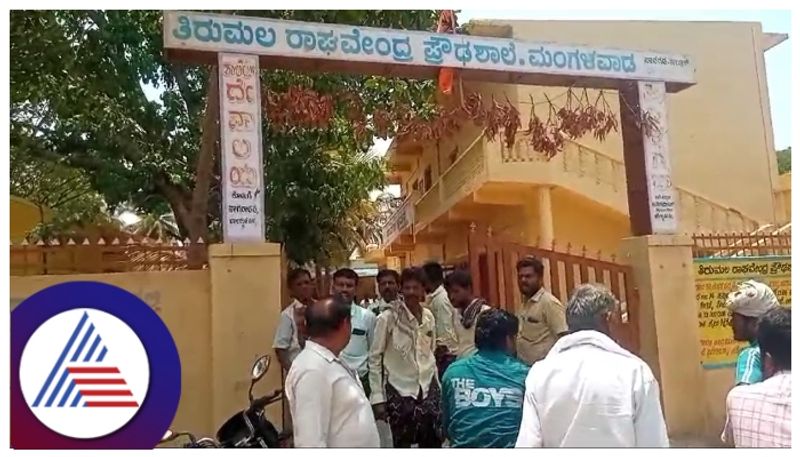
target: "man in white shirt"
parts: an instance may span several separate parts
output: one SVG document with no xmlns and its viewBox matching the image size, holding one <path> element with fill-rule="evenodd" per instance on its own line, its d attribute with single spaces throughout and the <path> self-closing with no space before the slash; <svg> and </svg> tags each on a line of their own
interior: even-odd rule
<svg viewBox="0 0 800 457">
<path fill-rule="evenodd" d="M 393 306 L 393 302 L 399 299 L 400 276 L 397 271 L 389 269 L 383 269 L 378 272 L 376 279 L 379 297 L 368 309 L 377 316 L 385 310 Z"/>
<path fill-rule="evenodd" d="M 618 302 L 608 289 L 600 285 L 586 284 L 576 288 L 566 308 L 566 319 L 570 333 L 560 338 L 544 359 L 534 364 L 527 377 L 522 419 L 516 447 L 669 447 L 669 442 L 660 402 L 658 384 L 647 364 L 620 346 L 609 337 L 609 319 Z"/>
<path fill-rule="evenodd" d="M 454 327 L 454 321 L 455 311 L 448 297 L 447 292 L 443 285 L 444 277 L 443 268 L 438 262 L 428 262 L 422 266 L 426 279 L 425 289 L 428 294 L 426 305 L 432 312 L 435 320 L 436 336 L 436 360 L 439 378 L 441 378 L 448 365 L 455 359 L 458 348 L 458 340 Z"/>
<path fill-rule="evenodd" d="M 306 310 L 306 325 L 309 338 L 303 350 L 293 362 L 286 381 L 285 390 L 293 420 L 294 447 L 345 447 L 350 448 L 369 447 L 380 448 L 380 440 L 372 409 L 356 372 L 337 357 L 350 340 L 351 328 L 351 302 L 340 295 L 311 304 Z"/>
<path fill-rule="evenodd" d="M 304 319 L 305 307 L 312 302 L 313 286 L 309 272 L 301 268 L 290 270 L 287 276 L 287 281 L 292 299 L 292 303 L 281 312 L 280 319 L 274 338 L 273 347 L 278 357 L 279 362 L 284 370 L 288 371 L 294 358 L 300 353 L 305 339 L 304 330 L 305 324 Z"/>
<path fill-rule="evenodd" d="M 441 446 L 440 431 L 440 389 L 434 356 L 435 328 L 433 313 L 421 305 L 424 294 L 424 272 L 419 268 L 407 268 L 401 273 L 401 285 L 404 299 L 382 313 L 377 318 L 374 342 L 369 356 L 370 383 L 373 387 L 370 399 L 377 419 L 386 421 L 390 425 L 394 448 L 406 448 L 416 445 L 421 448 L 435 448 Z"/>
<path fill-rule="evenodd" d="M 353 269 L 343 268 L 336 271 L 333 276 L 333 290 L 335 294 L 340 294 L 351 303 L 351 334 L 349 342 L 342 352 L 340 358 L 351 368 L 357 372 L 368 396 L 370 392 L 368 373 L 368 363 L 369 349 L 372 344 L 376 316 L 371 312 L 355 303 L 355 296 L 359 279 L 358 275 Z"/>
<path fill-rule="evenodd" d="M 472 279 L 470 273 L 464 270 L 456 270 L 448 275 L 445 279 L 445 286 L 449 300 L 455 311 L 453 318 L 453 328 L 457 338 L 458 345 L 455 354 L 459 359 L 472 355 L 477 351 L 475 345 L 475 324 L 479 314 L 491 308 L 484 299 L 474 296 Z"/>
</svg>

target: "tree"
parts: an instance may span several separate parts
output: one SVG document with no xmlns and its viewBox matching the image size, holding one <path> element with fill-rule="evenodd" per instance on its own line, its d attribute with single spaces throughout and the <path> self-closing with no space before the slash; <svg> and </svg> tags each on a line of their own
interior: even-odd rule
<svg viewBox="0 0 800 457">
<path fill-rule="evenodd" d="M 158 215 L 173 212 L 181 237 L 212 239 L 219 234 L 218 74 L 203 66 L 187 66 L 166 61 L 162 53 L 161 13 L 157 11 L 14 11 L 11 15 L 11 148 L 28 150 L 37 157 L 84 170 L 91 184 L 113 208 L 128 201 L 140 212 Z M 267 233 L 272 240 L 284 243 L 290 258 L 299 263 L 318 259 L 326 240 L 348 223 L 347 212 L 366 199 L 369 191 L 384 184 L 380 160 L 365 154 L 371 144 L 373 125 L 357 135 L 346 116 L 351 104 L 337 99 L 333 121 L 324 129 L 275 129 L 265 122 L 264 133 Z M 299 85 L 325 94 L 360 94 L 366 113 L 376 105 L 403 102 L 422 115 L 430 111 L 434 85 L 432 81 L 417 82 L 372 76 L 306 75 L 276 70 L 261 73 L 265 90 L 282 90 Z M 434 27 L 435 11 L 290 11 L 247 11 L 245 15 L 420 30 Z M 148 100 L 148 86 L 158 89 L 158 100 Z"/>
<path fill-rule="evenodd" d="M 777 156 L 778 168 L 779 174 L 782 174 L 791 172 L 791 146 L 776 152 Z"/>
<path fill-rule="evenodd" d="M 10 172 L 10 193 L 36 204 L 43 216 L 46 208 L 51 212 L 51 219 L 33 229 L 37 235 L 45 237 L 89 223 L 111 224 L 113 220 L 106 210 L 106 205 L 102 198 L 91 186 L 89 179 L 83 171 L 29 156 L 22 151 L 12 149 Z"/>
</svg>

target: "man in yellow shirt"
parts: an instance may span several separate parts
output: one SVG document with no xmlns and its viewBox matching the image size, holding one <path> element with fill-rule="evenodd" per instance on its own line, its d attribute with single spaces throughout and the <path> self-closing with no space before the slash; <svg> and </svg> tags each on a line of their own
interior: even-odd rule
<svg viewBox="0 0 800 457">
<path fill-rule="evenodd" d="M 568 332 L 565 314 L 565 307 L 555 296 L 543 288 L 542 284 L 544 276 L 544 264 L 538 259 L 531 256 L 519 260 L 517 264 L 518 284 L 523 300 L 522 304 L 517 311 L 520 324 L 520 329 L 517 339 L 518 358 L 530 365 L 544 358 L 557 340 Z"/>
</svg>

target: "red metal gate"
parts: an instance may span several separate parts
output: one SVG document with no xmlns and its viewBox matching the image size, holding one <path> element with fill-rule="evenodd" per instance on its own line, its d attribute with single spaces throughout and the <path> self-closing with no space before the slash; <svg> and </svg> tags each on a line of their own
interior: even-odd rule
<svg viewBox="0 0 800 457">
<path fill-rule="evenodd" d="M 469 267 L 477 293 L 494 305 L 514 313 L 521 300 L 516 277 L 516 262 L 526 256 L 535 256 L 545 264 L 544 287 L 565 304 L 575 287 L 580 284 L 589 282 L 605 284 L 622 303 L 612 319 L 612 336 L 625 348 L 635 353 L 639 351 L 638 322 L 638 295 L 633 279 L 632 270 L 630 266 L 578 255 L 502 241 L 475 229 L 470 232 L 468 241 Z"/>
</svg>

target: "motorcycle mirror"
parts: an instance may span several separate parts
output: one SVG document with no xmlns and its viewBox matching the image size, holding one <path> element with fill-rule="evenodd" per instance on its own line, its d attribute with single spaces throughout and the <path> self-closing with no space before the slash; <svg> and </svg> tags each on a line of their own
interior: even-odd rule
<svg viewBox="0 0 800 457">
<path fill-rule="evenodd" d="M 172 430 L 168 429 L 164 434 L 160 442 L 163 443 L 170 441 L 175 438 L 175 434 Z"/>
<path fill-rule="evenodd" d="M 259 381 L 267 372 L 271 362 L 271 358 L 269 355 L 265 355 L 257 359 L 252 368 L 251 373 L 251 378 L 253 383 Z"/>
</svg>

